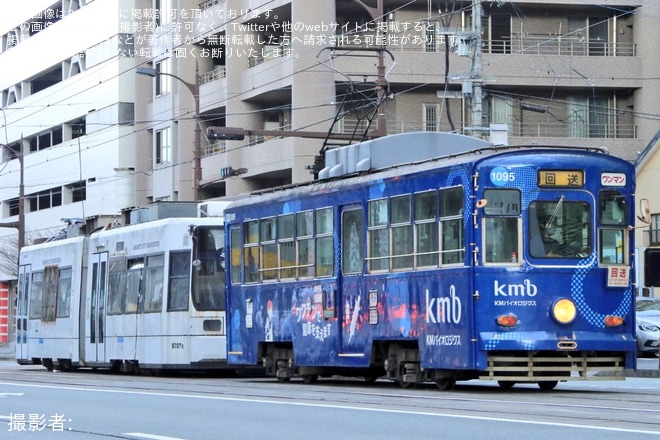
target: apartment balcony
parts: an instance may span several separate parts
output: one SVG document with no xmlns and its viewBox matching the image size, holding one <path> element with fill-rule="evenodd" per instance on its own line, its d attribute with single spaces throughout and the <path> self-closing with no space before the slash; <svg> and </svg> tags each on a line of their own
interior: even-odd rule
<svg viewBox="0 0 660 440">
<path fill-rule="evenodd" d="M 212 70 L 206 73 L 200 74 L 200 85 L 201 85 L 226 78 L 226 66 L 217 66 Z"/>
<path fill-rule="evenodd" d="M 224 66 L 217 66 L 214 70 L 200 74 L 200 108 L 201 112 L 214 111 L 220 107 L 224 106 L 227 100 L 227 91 L 226 70 Z"/>
<path fill-rule="evenodd" d="M 640 79 L 644 77 L 641 58 L 636 56 L 636 45 L 624 43 L 588 43 L 555 37 L 537 38 L 526 37 L 517 39 L 513 47 L 511 40 L 488 40 L 483 42 L 482 73 L 487 85 L 550 87 L 604 87 L 617 89 L 636 88 L 644 86 Z M 390 83 L 442 82 L 445 65 L 445 54 L 444 45 L 410 45 L 386 46 L 394 58 L 394 67 L 388 77 Z M 451 82 L 459 85 L 471 70 L 471 58 L 451 51 L 449 60 Z M 348 73 L 376 74 L 375 66 L 370 71 L 364 66 L 371 67 L 374 63 L 366 63 L 364 58 L 337 58 L 332 61 L 337 70 Z"/>
<path fill-rule="evenodd" d="M 202 149 L 202 157 L 206 157 L 218 154 L 226 153 L 227 149 L 226 145 L 226 141 L 222 140 L 203 146 Z M 249 147 L 255 146 L 261 144 L 275 140 L 280 139 L 284 139 L 284 136 L 256 136 L 247 136 L 243 142 L 244 146 Z M 289 130 L 292 128 L 290 126 L 286 126 L 281 128 L 283 130 Z"/>
</svg>

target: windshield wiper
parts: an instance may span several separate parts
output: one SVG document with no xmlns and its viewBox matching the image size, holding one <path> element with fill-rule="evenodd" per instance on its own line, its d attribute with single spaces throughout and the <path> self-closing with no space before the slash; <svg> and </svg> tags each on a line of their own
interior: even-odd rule
<svg viewBox="0 0 660 440">
<path fill-rule="evenodd" d="M 561 196 L 554 208 L 550 216 L 545 225 L 545 229 L 552 225 L 563 203 L 564 197 L 564 195 L 561 195 Z"/>
</svg>

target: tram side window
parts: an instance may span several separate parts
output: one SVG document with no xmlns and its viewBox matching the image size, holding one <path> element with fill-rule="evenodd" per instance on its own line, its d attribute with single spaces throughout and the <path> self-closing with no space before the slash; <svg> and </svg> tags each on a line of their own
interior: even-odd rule
<svg viewBox="0 0 660 440">
<path fill-rule="evenodd" d="M 260 239 L 262 270 L 262 280 L 277 280 L 278 276 L 278 252 L 276 240 L 277 231 L 276 230 L 276 218 L 267 218 L 260 221 Z"/>
<path fill-rule="evenodd" d="M 127 313 L 133 313 L 142 312 L 144 304 L 141 300 L 144 296 L 143 294 L 144 284 L 141 282 L 143 278 L 144 258 L 141 258 L 128 259 L 128 267 L 126 283 L 127 287 L 125 311 Z"/>
<path fill-rule="evenodd" d="M 333 220 L 333 213 L 332 208 L 317 209 L 315 213 L 316 227 L 316 277 L 329 276 L 333 274 L 334 257 Z"/>
<path fill-rule="evenodd" d="M 298 278 L 310 278 L 315 276 L 315 245 L 313 235 L 314 218 L 312 211 L 304 211 L 296 214 L 296 225 L 297 255 Z"/>
<path fill-rule="evenodd" d="M 279 255 L 280 278 L 285 279 L 293 279 L 296 275 L 295 267 L 296 263 L 296 253 L 294 237 L 295 237 L 294 216 L 293 214 L 289 214 L 278 217 L 278 229 L 279 235 L 278 239 Z"/>
<path fill-rule="evenodd" d="M 230 230 L 230 258 L 231 280 L 232 283 L 241 283 L 241 251 L 242 245 L 241 236 L 241 232 L 239 227 L 233 226 Z"/>
<path fill-rule="evenodd" d="M 464 192 L 462 187 L 447 188 L 440 191 L 440 219 L 442 235 L 442 264 L 450 264 L 463 263 L 465 255 L 463 211 L 464 207 Z"/>
<path fill-rule="evenodd" d="M 364 259 L 363 250 L 363 210 L 360 208 L 356 209 L 346 210 L 342 213 L 342 235 L 341 240 L 342 262 L 342 270 L 343 274 L 360 273 L 363 271 L 363 263 Z"/>
<path fill-rule="evenodd" d="M 515 189 L 489 189 L 484 191 L 484 197 L 487 202 L 484 208 L 484 240 L 484 262 L 491 263 L 508 263 L 517 262 L 519 247 L 519 232 L 520 224 L 519 217 L 521 213 L 521 193 Z"/>
<path fill-rule="evenodd" d="M 599 219 L 600 223 L 599 236 L 599 261 L 603 264 L 627 264 L 627 226 L 628 222 L 627 213 L 627 208 L 624 196 L 617 191 L 607 190 L 599 193 Z"/>
<path fill-rule="evenodd" d="M 374 200 L 368 202 L 368 250 L 369 272 L 381 271 L 385 271 L 389 270 L 389 259 L 390 249 L 388 223 L 388 199 L 380 199 Z"/>
<path fill-rule="evenodd" d="M 160 312 L 162 309 L 163 287 L 164 273 L 164 255 L 147 256 L 147 264 L 145 270 L 145 277 L 144 281 L 145 287 L 144 312 Z"/>
<path fill-rule="evenodd" d="M 258 242 L 259 235 L 258 222 L 257 220 L 252 220 L 244 223 L 244 254 L 245 280 L 246 283 L 254 283 L 259 281 L 259 263 L 260 265 Z"/>
<path fill-rule="evenodd" d="M 41 308 L 42 294 L 43 286 L 44 272 L 32 272 L 32 283 L 30 291 L 29 310 L 29 318 L 34 319 L 40 318 L 42 313 Z"/>
<path fill-rule="evenodd" d="M 189 307 L 190 277 L 191 265 L 191 255 L 189 251 L 174 251 L 170 253 L 169 277 L 168 284 L 168 311 L 187 311 Z"/>
<path fill-rule="evenodd" d="M 413 230 L 411 222 L 411 195 L 405 195 L 391 198 L 391 216 L 390 220 L 391 228 L 392 258 L 391 266 L 393 270 L 413 269 Z"/>
<path fill-rule="evenodd" d="M 71 295 L 72 279 L 72 268 L 59 269 L 59 278 L 57 290 L 57 318 L 64 318 L 70 316 Z"/>
<path fill-rule="evenodd" d="M 125 309 L 126 287 L 126 258 L 121 257 L 117 258 L 111 259 L 109 263 L 109 275 L 108 298 L 107 313 L 111 315 L 124 313 Z"/>
<path fill-rule="evenodd" d="M 59 274 L 59 270 L 57 266 L 46 266 L 44 270 L 44 277 L 42 287 L 41 321 L 50 322 L 55 321 L 56 316 L 57 296 L 57 291 Z"/>
<path fill-rule="evenodd" d="M 427 191 L 415 194 L 414 199 L 415 213 L 414 217 L 416 238 L 416 267 L 438 267 L 439 240 L 436 219 L 438 207 L 438 194 L 434 191 Z"/>
</svg>

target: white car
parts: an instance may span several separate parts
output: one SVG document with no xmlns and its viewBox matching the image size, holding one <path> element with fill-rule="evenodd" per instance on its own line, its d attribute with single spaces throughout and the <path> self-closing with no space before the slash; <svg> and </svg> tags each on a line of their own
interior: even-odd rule
<svg viewBox="0 0 660 440">
<path fill-rule="evenodd" d="M 646 299 L 640 298 L 636 300 L 636 335 L 638 350 L 638 356 L 658 356 L 659 351 L 660 329 L 660 299 Z"/>
</svg>

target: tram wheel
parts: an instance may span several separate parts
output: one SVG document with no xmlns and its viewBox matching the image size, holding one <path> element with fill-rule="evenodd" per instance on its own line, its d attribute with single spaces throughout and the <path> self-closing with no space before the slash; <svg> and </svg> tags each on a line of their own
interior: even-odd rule
<svg viewBox="0 0 660 440">
<path fill-rule="evenodd" d="M 515 382 L 513 381 L 501 380 L 497 382 L 499 383 L 498 384 L 501 389 L 508 390 L 513 388 L 515 384 Z"/>
<path fill-rule="evenodd" d="M 285 383 L 290 382 L 290 377 L 277 377 L 278 384 L 279 383 Z"/>
<path fill-rule="evenodd" d="M 400 384 L 401 388 L 406 389 L 410 388 L 412 386 L 412 382 L 409 382 L 399 381 L 399 386 Z"/>
<path fill-rule="evenodd" d="M 311 384 L 316 383 L 318 379 L 318 375 L 314 374 L 303 374 L 302 377 L 303 382 L 306 384 Z"/>
<path fill-rule="evenodd" d="M 366 383 L 370 385 L 375 383 L 377 381 L 378 377 L 379 376 L 364 376 L 363 378 L 365 382 Z"/>
<path fill-rule="evenodd" d="M 445 378 L 437 379 L 435 382 L 437 389 L 441 391 L 449 391 L 455 388 L 456 382 L 455 378 L 451 377 L 447 378 Z"/>
<path fill-rule="evenodd" d="M 559 381 L 542 381 L 537 383 L 540 389 L 546 391 L 554 389 L 557 385 Z"/>
</svg>

